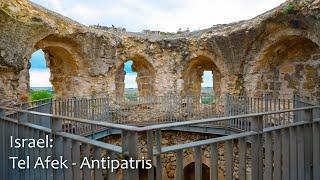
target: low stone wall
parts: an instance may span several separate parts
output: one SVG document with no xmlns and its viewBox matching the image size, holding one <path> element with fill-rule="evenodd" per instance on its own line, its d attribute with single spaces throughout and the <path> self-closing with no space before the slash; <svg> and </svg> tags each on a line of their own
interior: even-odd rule
<svg viewBox="0 0 320 180">
<path fill-rule="evenodd" d="M 201 140 L 217 137 L 214 135 L 188 132 L 174 131 L 163 131 L 162 134 L 162 141 L 161 143 L 162 147 L 178 144 L 181 144 Z M 167 153 L 162 155 L 161 154 L 162 164 L 163 179 L 174 179 L 176 174 L 176 153 Z M 218 168 L 219 179 L 224 179 L 226 168 L 226 157 L 224 144 L 218 143 L 218 162 L 219 170 Z M 238 146 L 236 142 L 234 142 L 233 151 L 234 162 L 233 165 L 233 175 L 234 179 L 239 179 L 239 151 Z M 140 157 L 138 158 L 147 157 L 147 139 L 145 134 L 139 134 L 139 148 L 141 153 L 139 153 Z M 194 149 L 185 149 L 184 152 L 184 158 L 183 167 L 185 168 L 191 163 L 195 162 Z M 202 163 L 208 167 L 211 168 L 210 159 L 210 150 L 209 146 L 202 146 Z M 101 141 L 121 146 L 121 135 L 112 135 L 114 136 L 108 136 Z M 247 174 L 250 174 L 251 170 L 249 167 L 251 167 L 251 149 L 248 144 L 247 153 Z M 118 172 L 119 179 L 122 175 L 122 172 Z"/>
</svg>

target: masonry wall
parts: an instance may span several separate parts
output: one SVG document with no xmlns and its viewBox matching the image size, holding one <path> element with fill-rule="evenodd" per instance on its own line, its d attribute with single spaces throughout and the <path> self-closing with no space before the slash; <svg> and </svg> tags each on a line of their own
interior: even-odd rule
<svg viewBox="0 0 320 180">
<path fill-rule="evenodd" d="M 108 95 L 115 98 L 123 87 L 118 86 L 122 79 L 118 73 L 126 60 L 134 60 L 140 77 L 149 76 L 148 85 L 140 85 L 140 95 L 149 94 L 160 96 L 172 93 L 183 95 L 189 94 L 186 89 L 190 89 L 188 83 L 194 74 L 187 73 L 194 62 L 198 63 L 191 72 L 201 73 L 208 64 L 201 61 L 205 59 L 212 63 L 212 68 L 219 80 L 215 84 L 214 93 L 223 97 L 225 93 L 238 94 L 245 94 L 258 96 L 267 91 L 278 95 L 282 93 L 286 94 L 301 93 L 314 98 L 319 97 L 319 23 L 317 18 L 319 14 L 319 3 L 304 1 L 298 2 L 293 0 L 294 10 L 286 11 L 287 3 L 253 19 L 225 25 L 219 25 L 206 29 L 194 32 L 170 33 L 154 32 L 132 33 L 112 28 L 96 27 L 87 27 L 62 16 L 31 4 L 27 1 L 11 1 L 5 0 L 0 3 L 0 14 L 1 18 L 0 31 L 1 38 L 0 43 L 0 91 L 1 103 L 12 103 L 28 100 L 29 82 L 29 60 L 32 53 L 38 49 L 43 49 L 51 72 L 50 79 L 58 99 L 73 96 L 96 95 Z M 192 83 L 197 85 L 192 87 L 198 95 L 201 78 L 197 78 Z M 138 81 L 142 84 L 143 80 L 138 77 Z"/>
</svg>

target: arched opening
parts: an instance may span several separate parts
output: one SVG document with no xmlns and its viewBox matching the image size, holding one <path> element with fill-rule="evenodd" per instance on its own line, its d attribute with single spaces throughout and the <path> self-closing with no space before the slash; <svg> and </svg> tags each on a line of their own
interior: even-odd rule
<svg viewBox="0 0 320 180">
<path fill-rule="evenodd" d="M 120 99 L 124 97 L 133 97 L 132 92 L 131 95 L 126 94 L 130 89 L 131 87 L 131 90 L 135 88 L 137 89 L 136 93 L 138 97 L 146 97 L 153 96 L 154 94 L 154 85 L 155 71 L 151 64 L 145 59 L 143 57 L 139 56 L 135 56 L 123 62 L 118 68 L 115 74 L 115 79 L 116 89 L 115 93 L 117 99 Z"/>
<path fill-rule="evenodd" d="M 142 167 L 142 163 L 139 163 L 139 180 L 148 180 L 148 172 L 149 170 L 144 167 Z M 154 168 L 153 173 L 154 179 L 156 179 L 156 168 L 157 167 L 153 166 L 153 170 Z"/>
<path fill-rule="evenodd" d="M 58 37 L 54 35 L 50 35 L 36 43 L 34 47 L 36 51 L 41 50 L 43 53 L 44 58 L 46 62 L 46 65 L 50 72 L 50 76 L 49 80 L 52 85 L 52 87 L 54 94 L 57 99 L 62 98 L 77 96 L 82 94 L 83 89 L 79 88 L 82 84 L 80 82 L 79 78 L 81 77 L 80 73 L 85 70 L 80 71 L 79 65 L 82 61 L 82 55 L 78 44 L 71 39 L 68 38 Z"/>
<path fill-rule="evenodd" d="M 184 180 L 195 180 L 195 163 L 193 162 L 189 164 L 184 168 Z M 202 180 L 210 180 L 210 169 L 206 164 L 202 163 Z"/>
<path fill-rule="evenodd" d="M 292 97 L 292 95 L 297 93 L 312 97 L 319 97 L 320 93 L 320 66 L 315 62 L 320 60 L 320 50 L 317 44 L 304 37 L 298 36 L 286 36 L 281 38 L 275 43 L 265 49 L 261 57 L 254 65 L 254 72 L 257 72 L 257 79 L 255 87 L 255 94 L 259 95 L 265 92 L 271 93 L 274 96 L 288 96 Z"/>
<path fill-rule="evenodd" d="M 50 70 L 50 82 L 52 83 L 53 89 L 55 93 L 58 97 L 66 97 L 74 95 L 69 93 L 74 93 L 78 91 L 77 89 L 77 85 L 78 85 L 74 78 L 75 77 L 77 76 L 78 70 L 75 60 L 72 54 L 64 48 L 63 47 L 55 46 L 49 46 L 42 49 L 44 51 L 47 62 L 48 67 Z"/>
<path fill-rule="evenodd" d="M 205 94 L 213 92 L 213 88 L 214 84 L 213 85 L 214 79 L 214 75 L 213 77 L 212 71 L 204 71 L 202 76 L 201 89 L 201 94 Z"/>
<path fill-rule="evenodd" d="M 214 85 L 214 77 L 212 71 L 204 71 L 202 76 L 201 87 L 201 99 L 200 99 L 202 104 L 210 104 L 214 102 L 214 97 L 213 99 L 214 93 L 213 89 Z"/>
<path fill-rule="evenodd" d="M 186 69 L 184 73 L 184 82 L 185 82 L 183 94 L 189 96 L 200 96 L 204 91 L 206 94 L 210 94 L 216 96 L 220 96 L 221 89 L 220 84 L 221 78 L 221 74 L 219 70 L 212 60 L 204 56 L 198 56 L 190 61 L 188 64 Z M 203 86 L 208 86 L 206 87 Z"/>
<path fill-rule="evenodd" d="M 133 61 L 130 60 L 124 63 L 124 70 L 125 74 L 124 85 L 125 90 L 124 91 L 125 97 L 130 100 L 134 100 L 137 98 L 138 86 L 136 81 L 137 79 L 137 73 L 133 71 L 132 64 L 133 66 Z"/>
<path fill-rule="evenodd" d="M 30 64 L 29 74 L 30 78 L 30 92 L 29 99 L 33 100 L 33 101 L 41 99 L 49 98 L 53 97 L 53 92 L 52 85 L 50 81 L 50 71 L 47 65 L 44 52 L 40 49 L 36 51 L 31 55 Z"/>
</svg>

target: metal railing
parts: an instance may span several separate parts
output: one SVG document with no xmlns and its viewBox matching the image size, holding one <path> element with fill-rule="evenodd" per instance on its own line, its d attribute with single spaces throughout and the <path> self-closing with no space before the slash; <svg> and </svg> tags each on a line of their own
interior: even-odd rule
<svg viewBox="0 0 320 180">
<path fill-rule="evenodd" d="M 110 103 L 109 110 L 109 114 L 111 118 L 111 122 L 125 124 L 139 124 L 143 125 L 154 124 L 184 121 L 188 120 L 205 118 L 221 116 L 223 112 L 222 113 L 222 108 L 219 108 L 219 98 L 212 95 L 190 96 L 182 96 L 170 94 L 165 96 L 153 96 L 130 98 L 119 98 L 114 102 Z"/>
<path fill-rule="evenodd" d="M 106 97 L 76 97 L 56 100 L 48 99 L 24 103 L 19 109 L 26 109 L 38 112 L 47 113 L 62 116 L 72 117 L 84 119 L 89 119 L 97 121 L 105 121 L 120 124 L 128 124 L 144 126 L 148 125 L 172 122 L 177 122 L 215 117 L 219 117 L 244 114 L 259 112 L 264 112 L 282 110 L 315 105 L 302 99 L 298 96 L 294 96 L 290 99 L 271 98 L 268 94 L 262 97 L 232 96 L 227 94 L 226 99 L 222 100 L 220 97 L 216 97 L 212 95 L 190 96 L 182 96 L 170 94 L 166 96 L 130 97 L 118 98 L 115 102 Z M 281 115 L 270 115 L 264 117 L 264 127 L 287 124 L 295 121 L 299 114 L 289 112 Z M 105 130 L 91 125 L 84 125 L 78 126 L 78 124 L 66 119 L 63 122 L 63 130 L 70 133 L 83 135 L 92 133 L 94 131 Z M 238 132 L 250 129 L 250 125 L 249 121 L 242 119 L 235 119 L 223 123 L 219 122 L 206 124 L 205 127 L 215 127 L 228 128 Z M 50 121 L 30 114 L 28 116 L 29 122 L 46 127 L 50 128 Z M 15 117 L 18 115 L 11 112 L 9 117 Z"/>
<path fill-rule="evenodd" d="M 96 160 L 108 156 L 115 159 L 125 159 L 130 157 L 137 159 L 143 156 L 154 161 L 154 167 L 147 171 L 147 178 L 160 180 L 166 177 L 164 166 L 167 162 L 166 156 L 173 154 L 176 158 L 171 162 L 175 168 L 174 179 L 184 179 L 184 162 L 186 152 L 190 152 L 194 158 L 194 179 L 202 180 L 203 159 L 209 159 L 210 173 L 211 179 L 216 179 L 221 176 L 226 179 L 246 179 L 250 177 L 254 179 L 313 179 L 319 179 L 320 165 L 319 149 L 320 105 L 299 108 L 266 112 L 259 112 L 236 116 L 203 119 L 152 125 L 141 127 L 111 123 L 102 121 L 89 120 L 9 108 L 5 107 L 0 108 L 1 155 L 0 159 L 3 164 L 0 168 L 2 179 L 19 179 L 41 177 L 41 179 L 116 179 L 121 178 L 139 180 L 139 169 L 126 170 L 122 173 L 111 172 L 107 169 L 96 168 L 92 169 L 80 169 L 79 165 L 85 156 Z M 216 123 L 227 124 L 235 119 L 248 122 L 249 126 L 247 130 L 233 135 L 196 140 L 181 143 L 177 142 L 166 146 L 162 145 L 162 133 L 173 128 Z M 84 124 L 109 129 L 116 129 L 121 131 L 121 146 L 98 141 L 63 131 L 63 123 L 66 120 L 80 125 Z M 55 158 L 62 156 L 70 162 L 78 164 L 67 169 L 55 169 L 41 170 L 37 169 L 19 170 L 10 168 L 11 164 L 8 159 L 9 155 L 18 155 L 21 159 L 27 156 L 31 158 L 51 156 Z M 10 147 L 9 141 L 10 136 L 22 138 L 43 138 L 47 135 L 54 140 L 52 149 L 26 148 L 15 149 Z M 38 116 L 51 119 L 51 129 L 30 123 L 26 115 Z M 290 116 L 288 123 L 280 124 L 274 124 L 264 123 L 269 116 L 283 117 L 287 114 L 300 114 L 293 122 L 294 116 Z M 5 116 L 6 111 L 16 111 L 17 118 L 10 118 Z M 146 144 L 141 144 L 137 138 L 145 135 L 146 139 Z M 146 153 L 140 150 L 147 149 Z M 219 153 L 222 148 L 223 154 Z"/>
</svg>

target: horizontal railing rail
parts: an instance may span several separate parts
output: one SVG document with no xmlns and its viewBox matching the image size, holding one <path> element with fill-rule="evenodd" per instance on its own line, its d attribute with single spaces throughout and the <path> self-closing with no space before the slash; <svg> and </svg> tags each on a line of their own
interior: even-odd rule
<svg viewBox="0 0 320 180">
<path fill-rule="evenodd" d="M 33 115 L 51 118 L 51 120 L 60 120 L 58 119 L 72 121 L 81 123 L 86 124 L 102 126 L 108 128 L 120 129 L 121 130 L 134 131 L 139 130 L 139 127 L 132 126 L 128 125 L 119 124 L 111 123 L 103 121 L 96 121 L 88 119 L 75 118 L 66 116 L 55 115 L 46 113 L 37 112 L 33 111 L 23 110 L 11 108 L 0 106 L 0 109 L 5 110 L 11 111 L 15 111 L 20 113 L 23 114 L 23 113 Z"/>
<path fill-rule="evenodd" d="M 264 112 L 254 113 L 242 115 L 228 116 L 224 117 L 212 118 L 197 120 L 193 120 L 182 122 L 178 122 L 162 124 L 154 125 L 143 127 L 140 128 L 139 131 L 145 131 L 163 129 L 173 127 L 184 126 L 200 124 L 214 122 L 225 121 L 229 120 L 246 118 L 250 118 L 258 116 L 263 116 L 276 114 L 283 113 L 300 111 L 313 109 L 320 108 L 320 106 L 313 106 L 311 107 L 306 107 L 291 109 L 285 110 L 281 110 L 269 112 Z"/>
<path fill-rule="evenodd" d="M 51 114 L 32 111 L 22 110 L 16 109 L 0 106 L 0 109 L 5 110 L 35 115 L 46 117 L 48 117 L 54 120 L 55 119 L 67 119 L 67 120 L 81 123 L 102 126 L 107 128 L 111 128 L 130 131 L 145 131 L 162 129 L 182 126 L 186 126 L 213 122 L 217 122 L 230 120 L 237 119 L 250 118 L 258 116 L 263 116 L 276 114 L 283 113 L 300 111 L 313 109 L 320 108 L 320 106 L 316 106 L 297 108 L 293 109 L 281 110 L 269 112 L 263 112 L 240 115 L 211 118 L 178 122 L 174 122 L 170 123 L 162 124 L 151 125 L 143 127 L 139 127 L 132 125 L 128 125 L 111 123 L 102 121 L 96 121 L 88 119 L 73 118 L 73 117 L 53 115 Z"/>
</svg>

